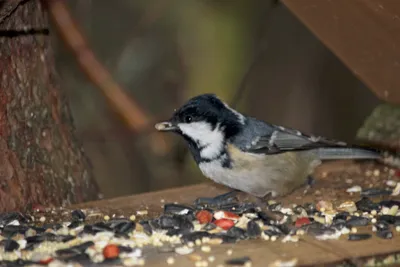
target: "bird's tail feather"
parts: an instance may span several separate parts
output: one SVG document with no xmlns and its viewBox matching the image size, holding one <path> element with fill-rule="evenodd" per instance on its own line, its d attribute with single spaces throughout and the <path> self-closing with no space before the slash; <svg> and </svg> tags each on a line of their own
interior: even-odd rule
<svg viewBox="0 0 400 267">
<path fill-rule="evenodd" d="M 320 159 L 323 160 L 351 159 L 367 159 L 376 160 L 386 165 L 397 168 L 400 168 L 400 155 L 386 151 L 382 151 L 375 149 L 371 148 L 355 147 L 334 147 L 328 148 L 318 149 L 317 153 Z"/>
<path fill-rule="evenodd" d="M 382 153 L 378 151 L 371 149 L 358 148 L 348 147 L 331 147 L 333 148 L 328 148 L 318 149 L 318 155 L 321 160 L 325 160 L 346 159 L 378 159 L 382 157 Z"/>
</svg>

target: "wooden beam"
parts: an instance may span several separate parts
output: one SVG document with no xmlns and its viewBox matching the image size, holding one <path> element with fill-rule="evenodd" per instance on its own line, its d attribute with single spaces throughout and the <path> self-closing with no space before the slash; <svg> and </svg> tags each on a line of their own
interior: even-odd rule
<svg viewBox="0 0 400 267">
<path fill-rule="evenodd" d="M 380 98 L 391 103 L 400 104 L 400 1 L 396 0 L 282 0 L 285 5 L 336 55 L 342 60 L 357 77 L 361 80 Z"/>
</svg>

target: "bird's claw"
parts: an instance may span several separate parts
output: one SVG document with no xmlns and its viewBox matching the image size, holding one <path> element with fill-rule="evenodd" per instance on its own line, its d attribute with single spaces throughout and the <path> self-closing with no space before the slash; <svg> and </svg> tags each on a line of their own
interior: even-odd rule
<svg viewBox="0 0 400 267">
<path fill-rule="evenodd" d="M 236 196 L 238 192 L 238 190 L 232 190 L 232 191 L 213 197 L 204 197 L 198 198 L 194 201 L 194 205 L 199 206 L 218 207 L 224 205 L 235 202 L 239 201 L 238 200 Z"/>
</svg>

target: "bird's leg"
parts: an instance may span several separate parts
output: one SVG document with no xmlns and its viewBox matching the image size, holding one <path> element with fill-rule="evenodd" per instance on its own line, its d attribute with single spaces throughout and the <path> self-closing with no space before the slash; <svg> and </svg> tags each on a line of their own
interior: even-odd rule
<svg viewBox="0 0 400 267">
<path fill-rule="evenodd" d="M 226 193 L 212 197 L 205 197 L 197 198 L 194 203 L 197 207 L 197 205 L 204 206 L 204 205 L 211 206 L 220 206 L 225 204 L 230 203 L 237 201 L 236 195 L 240 191 L 235 189 Z"/>
<path fill-rule="evenodd" d="M 312 175 L 309 175 L 307 176 L 306 187 L 303 193 L 304 195 L 308 194 L 308 192 L 312 187 L 315 184 L 316 180 Z"/>
</svg>

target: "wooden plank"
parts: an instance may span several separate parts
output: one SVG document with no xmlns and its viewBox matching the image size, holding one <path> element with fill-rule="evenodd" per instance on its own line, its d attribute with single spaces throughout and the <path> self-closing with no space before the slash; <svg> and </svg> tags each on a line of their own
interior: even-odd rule
<svg viewBox="0 0 400 267">
<path fill-rule="evenodd" d="M 337 56 L 348 66 L 353 73 L 357 76 L 380 98 L 391 103 L 400 103 L 400 1 L 394 0 L 291 0 L 282 0 L 285 5 Z"/>
<path fill-rule="evenodd" d="M 287 260 L 297 258 L 300 266 L 313 265 L 317 264 L 326 265 L 347 260 L 358 264 L 360 258 L 376 255 L 383 255 L 391 253 L 400 252 L 400 235 L 395 232 L 395 237 L 389 241 L 378 238 L 373 234 L 373 239 L 359 242 L 349 242 L 344 235 L 340 240 L 319 241 L 309 236 L 303 236 L 298 243 L 283 243 L 279 241 L 274 242 L 261 240 L 243 241 L 236 244 L 214 246 L 211 253 L 196 252 L 206 258 L 213 254 L 216 258 L 214 266 L 232 257 L 249 256 L 253 262 L 253 266 L 264 266 L 278 259 Z M 298 190 L 291 195 L 277 200 L 286 204 L 312 202 L 316 202 L 321 199 L 331 201 L 335 204 L 350 200 L 357 200 L 361 197 L 356 194 L 350 195 L 344 191 L 350 186 L 359 184 L 363 187 L 374 186 L 382 187 L 389 175 L 388 171 L 374 165 L 366 163 L 360 165 L 345 161 L 340 161 L 322 165 L 315 174 L 317 181 L 316 185 L 308 195 L 304 196 L 302 190 Z M 108 214 L 133 214 L 137 211 L 148 208 L 150 217 L 155 215 L 162 211 L 162 203 L 175 202 L 190 204 L 198 197 L 210 197 L 227 192 L 230 189 L 211 183 L 203 184 L 195 185 L 124 197 L 81 204 L 74 207 L 85 208 L 97 208 Z M 165 259 L 172 254 L 157 253 L 155 249 L 152 253 L 147 252 L 146 266 L 165 266 Z M 176 266 L 193 266 L 192 262 L 185 256 L 176 257 Z M 240 195 L 241 200 L 246 201 L 252 199 L 245 195 Z M 358 230 L 362 232 L 371 232 L 371 227 Z M 234 252 L 232 256 L 226 254 L 227 249 L 232 249 Z M 370 175 L 366 175 L 366 170 L 371 170 Z M 378 175 L 371 175 L 375 169 L 375 174 L 379 171 Z M 400 181 L 399 177 L 390 177 L 394 179 Z"/>
</svg>

